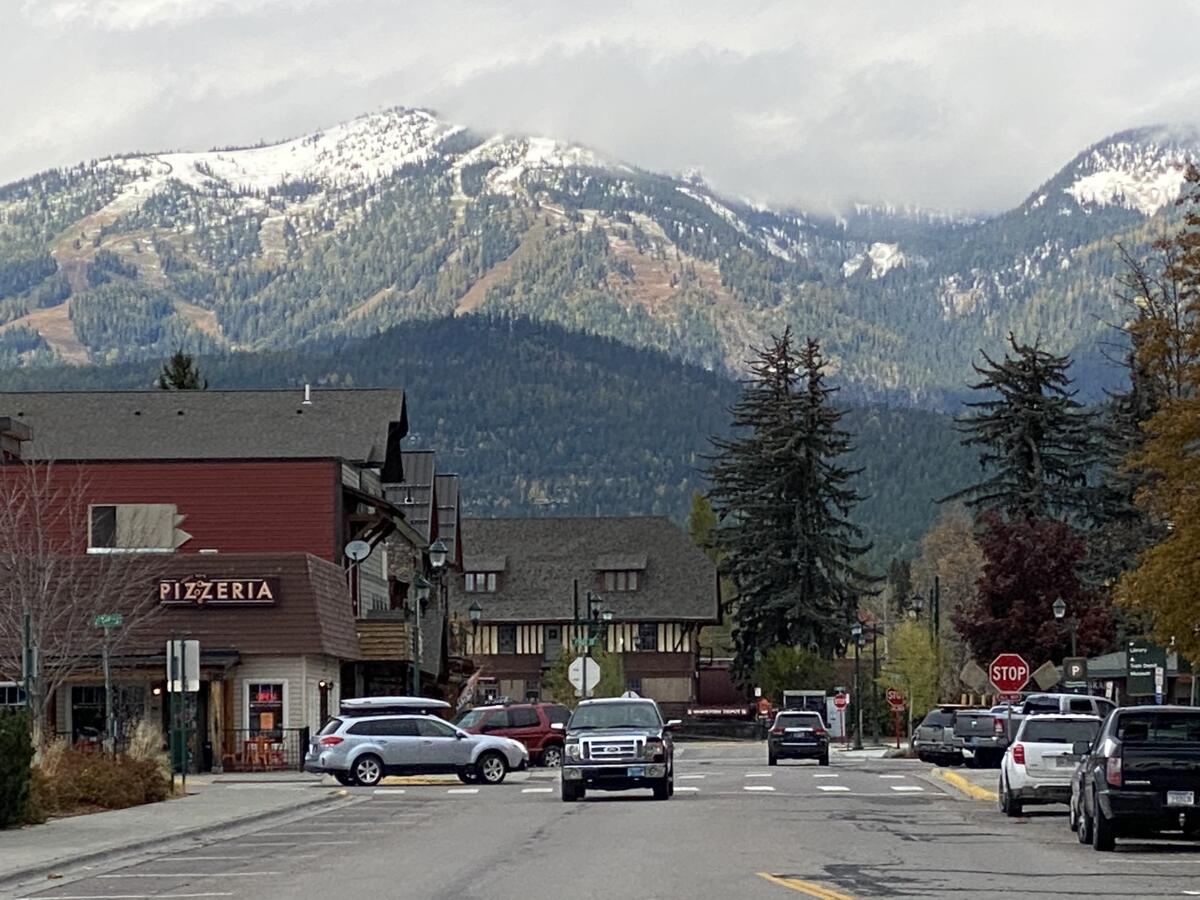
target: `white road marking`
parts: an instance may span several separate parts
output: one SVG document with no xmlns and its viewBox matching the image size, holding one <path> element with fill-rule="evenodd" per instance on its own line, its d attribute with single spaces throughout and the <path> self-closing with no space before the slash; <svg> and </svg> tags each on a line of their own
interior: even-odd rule
<svg viewBox="0 0 1200 900">
<path fill-rule="evenodd" d="M 758 785 L 749 785 L 743 787 L 743 791 L 759 791 L 772 792 L 776 789 L 772 786 Z"/>
<path fill-rule="evenodd" d="M 817 788 L 824 792 L 848 792 L 850 788 L 843 785 L 818 785 Z"/>
<path fill-rule="evenodd" d="M 677 792 L 699 792 L 700 789 L 698 787 L 686 786 L 676 787 L 675 790 Z"/>
<path fill-rule="evenodd" d="M 117 895 L 107 894 L 105 895 L 58 895 L 53 900 L 147 900 L 148 894 L 135 894 Z M 198 892 L 196 893 L 178 893 L 158 894 L 154 895 L 155 900 L 184 900 L 184 898 L 198 898 L 229 897 L 234 896 L 233 892 Z M 22 897 L 17 900 L 38 900 L 38 898 L 30 897 Z"/>
<path fill-rule="evenodd" d="M 555 789 L 546 787 L 548 788 L 528 788 L 522 789 L 522 794 L 534 794 L 553 793 Z"/>
<path fill-rule="evenodd" d="M 238 844 L 241 847 L 293 847 L 297 846 L 295 842 L 289 841 L 277 841 L 273 842 L 246 842 Z M 310 841 L 303 844 L 304 847 L 317 846 L 344 845 L 356 844 L 360 842 L 346 840 L 338 841 Z"/>
<path fill-rule="evenodd" d="M 479 788 L 452 788 L 447 790 L 447 794 L 458 795 L 471 795 L 479 793 Z"/>
<path fill-rule="evenodd" d="M 379 788 L 374 791 L 374 795 L 402 795 L 406 793 L 405 789 L 387 788 Z"/>
<path fill-rule="evenodd" d="M 128 873 L 106 874 L 94 876 L 98 879 L 152 878 L 180 878 L 245 877 L 277 876 L 283 874 L 278 871 L 256 871 L 258 872 L 198 873 Z"/>
<path fill-rule="evenodd" d="M 677 778 L 683 780 L 702 779 L 706 778 L 706 774 L 684 774 L 676 776 Z"/>
<path fill-rule="evenodd" d="M 825 779 L 828 778 L 836 778 L 841 777 L 836 773 L 814 773 L 812 777 L 815 778 Z"/>
<path fill-rule="evenodd" d="M 773 777 L 773 773 L 746 773 L 745 776 L 747 778 L 768 778 Z"/>
<path fill-rule="evenodd" d="M 296 837 L 315 836 L 338 835 L 347 833 L 347 829 L 340 829 L 338 830 L 312 830 L 290 831 L 273 831 L 263 835 L 269 837 Z M 355 828 L 353 830 L 355 834 L 373 834 L 386 833 L 386 829 L 369 829 Z"/>
<path fill-rule="evenodd" d="M 899 774 L 882 774 L 878 776 L 881 779 L 902 779 L 906 777 L 906 776 Z"/>
<path fill-rule="evenodd" d="M 157 862 L 182 862 L 205 861 L 218 861 L 222 862 L 244 860 L 261 860 L 261 855 L 248 855 L 246 856 L 189 856 L 163 857 L 153 860 Z M 307 859 L 316 858 L 316 854 L 288 854 L 288 859 Z"/>
<path fill-rule="evenodd" d="M 897 792 L 923 792 L 924 788 L 913 785 L 893 785 L 890 790 Z"/>
</svg>

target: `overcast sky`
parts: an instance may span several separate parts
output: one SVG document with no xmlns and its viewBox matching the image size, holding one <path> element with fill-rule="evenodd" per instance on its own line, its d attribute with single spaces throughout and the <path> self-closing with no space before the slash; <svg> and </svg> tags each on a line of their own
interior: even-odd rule
<svg viewBox="0 0 1200 900">
<path fill-rule="evenodd" d="M 882 201 L 984 212 L 1014 205 L 1082 148 L 1113 131 L 1144 124 L 1200 119 L 1200 4 L 1192 2 L 860 2 L 575 2 L 403 2 L 399 0 L 0 0 L 0 182 L 89 158 L 137 150 L 198 149 L 290 137 L 389 105 L 422 105 L 478 129 L 536 133 L 578 141 L 637 165 L 671 172 L 695 166 L 726 193 L 777 205 L 819 206 Z"/>
</svg>

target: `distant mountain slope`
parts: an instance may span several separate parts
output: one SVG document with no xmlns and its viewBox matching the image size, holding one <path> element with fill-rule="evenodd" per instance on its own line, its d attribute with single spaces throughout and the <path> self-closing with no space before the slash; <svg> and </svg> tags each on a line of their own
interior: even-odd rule
<svg viewBox="0 0 1200 900">
<path fill-rule="evenodd" d="M 823 339 L 845 383 L 862 395 L 932 405 L 962 386 L 978 348 L 997 346 L 1011 329 L 1081 357 L 1091 393 L 1103 381 L 1097 346 L 1113 313 L 1114 240 L 1136 247 L 1171 225 L 1182 177 L 1179 167 L 1200 145 L 1194 130 L 1143 129 L 1123 133 L 1089 147 L 1012 211 L 982 220 L 921 211 L 859 207 L 843 219 L 766 209 L 720 197 L 700 180 L 640 171 L 581 147 L 543 138 L 475 135 L 424 110 L 397 109 L 374 114 L 290 141 L 257 148 L 133 155 L 50 172 L 0 188 L 0 366 L 119 361 L 157 355 L 182 342 L 203 350 L 274 349 L 367 336 L 396 323 L 454 314 L 521 315 L 662 350 L 710 369 L 739 370 L 750 347 L 787 324 Z"/>
<path fill-rule="evenodd" d="M 726 377 L 647 351 L 537 323 L 472 317 L 403 324 L 366 340 L 334 339 L 328 349 L 235 354 L 200 359 L 201 370 L 214 387 L 269 387 L 313 385 L 404 386 L 408 395 L 412 433 L 407 446 L 437 448 L 440 466 L 461 473 L 467 510 L 476 514 L 656 513 L 685 518 L 692 490 L 700 486 L 709 435 L 725 433 L 737 386 Z M 934 514 L 934 500 L 960 486 L 973 472 L 972 456 L 959 446 L 948 417 L 932 412 L 864 407 L 852 411 L 846 424 L 858 436 L 854 464 L 864 468 L 858 487 L 869 496 L 857 516 L 878 544 L 873 560 L 882 566 L 892 554 L 912 549 Z M 59 367 L 13 371 L 0 375 L 0 389 L 143 388 L 153 383 L 158 364 L 145 362 L 105 367 Z"/>
</svg>

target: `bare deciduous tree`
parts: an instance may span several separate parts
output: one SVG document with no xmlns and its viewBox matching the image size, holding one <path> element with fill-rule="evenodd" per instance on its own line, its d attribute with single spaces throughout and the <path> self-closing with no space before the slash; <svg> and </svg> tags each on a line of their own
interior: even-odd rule
<svg viewBox="0 0 1200 900">
<path fill-rule="evenodd" d="M 36 667 L 27 687 L 37 740 L 45 743 L 55 732 L 49 716 L 56 691 L 78 675 L 98 670 L 103 644 L 107 640 L 110 654 L 118 652 L 130 634 L 159 610 L 153 584 L 165 569 L 170 554 L 138 552 L 88 553 L 89 513 L 87 484 L 82 472 L 49 462 L 25 461 L 0 466 L 0 680 L 17 681 L 22 677 L 23 632 L 27 618 L 32 646 L 36 648 Z M 94 623 L 97 614 L 120 613 L 124 622 L 108 635 Z"/>
</svg>

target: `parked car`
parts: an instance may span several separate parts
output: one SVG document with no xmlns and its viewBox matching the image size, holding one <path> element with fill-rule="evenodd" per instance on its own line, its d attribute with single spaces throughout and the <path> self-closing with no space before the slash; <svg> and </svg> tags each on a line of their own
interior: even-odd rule
<svg viewBox="0 0 1200 900">
<path fill-rule="evenodd" d="M 816 712 L 783 711 L 778 713 L 768 735 L 768 766 L 776 766 L 778 759 L 816 759 L 821 766 L 829 766 L 829 736 L 821 716 Z"/>
<path fill-rule="evenodd" d="M 1102 719 L 1116 706 L 1106 698 L 1082 694 L 1052 693 L 1029 694 L 1021 703 L 997 705 L 986 711 L 978 710 L 955 724 L 956 742 L 960 744 L 968 766 L 998 766 L 1005 751 L 1026 716 L 1051 714 L 1068 715 L 1094 715 Z M 990 723 L 985 719 L 989 714 L 992 718 Z"/>
<path fill-rule="evenodd" d="M 625 697 L 583 701 L 574 711 L 567 726 L 561 775 L 562 801 L 571 802 L 583 799 L 588 789 L 619 791 L 650 787 L 656 800 L 667 800 L 674 793 L 673 744 L 671 732 L 681 724 L 677 719 L 665 723 L 657 705 L 652 699 Z"/>
<path fill-rule="evenodd" d="M 1081 758 L 1074 753 L 1074 745 L 1081 741 L 1092 742 L 1099 730 L 1102 720 L 1095 716 L 1052 715 L 1031 716 L 1024 719 L 1013 742 L 1006 750 L 1001 766 L 998 793 L 1000 809 L 1010 816 L 1021 816 L 1025 804 L 1069 803 L 1071 794 L 1071 779 Z"/>
<path fill-rule="evenodd" d="M 1006 717 L 992 712 L 988 709 L 959 709 L 954 714 L 953 735 L 955 744 L 968 766 L 980 766 L 989 767 L 999 765 L 1008 743 L 1006 731 Z"/>
<path fill-rule="evenodd" d="M 506 703 L 475 707 L 458 717 L 455 724 L 463 730 L 477 734 L 492 734 L 517 740 L 525 746 L 532 762 L 548 767 L 558 767 L 561 763 L 565 726 L 572 712 L 566 707 L 555 703 Z"/>
<path fill-rule="evenodd" d="M 963 760 L 961 749 L 955 742 L 953 728 L 955 712 L 962 707 L 955 705 L 943 705 L 928 712 L 914 731 L 911 741 L 912 748 L 919 760 L 940 765 L 950 765 L 961 764 Z"/>
<path fill-rule="evenodd" d="M 1080 843 L 1090 843 L 1098 851 L 1113 850 L 1117 837 L 1179 830 L 1192 838 L 1200 833 L 1200 708 L 1169 706 L 1138 706 L 1115 709 L 1104 723 L 1094 741 L 1076 743 L 1074 750 L 1084 758 L 1072 785 L 1072 819 Z"/>
<path fill-rule="evenodd" d="M 523 744 L 505 737 L 469 734 L 431 712 L 449 709 L 449 704 L 424 698 L 381 697 L 342 702 L 340 715 L 329 720 L 312 741 L 305 759 L 305 770 L 332 775 L 341 783 L 374 786 L 386 775 L 455 774 L 464 782 L 479 781 L 489 785 L 502 783 L 510 770 L 526 768 L 529 756 Z"/>
</svg>

